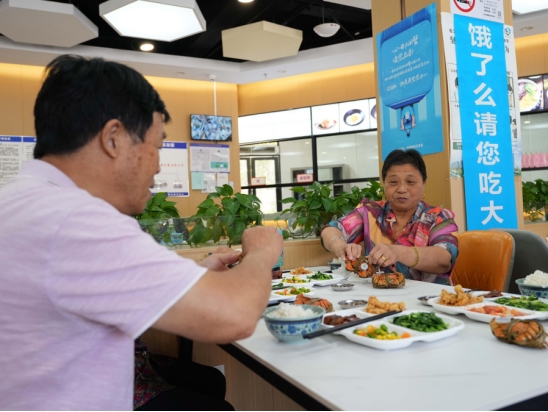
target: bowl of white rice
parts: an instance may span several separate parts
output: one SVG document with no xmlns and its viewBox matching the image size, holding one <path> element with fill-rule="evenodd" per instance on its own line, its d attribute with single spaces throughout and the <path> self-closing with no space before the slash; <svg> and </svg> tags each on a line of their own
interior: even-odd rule
<svg viewBox="0 0 548 412">
<path fill-rule="evenodd" d="M 543 272 L 537 269 L 534 273 L 529 275 L 524 278 L 515 280 L 519 288 L 522 295 L 532 295 L 541 298 L 548 298 L 548 273 Z"/>
<path fill-rule="evenodd" d="M 317 306 L 307 305 L 296 305 L 283 302 L 276 306 L 267 308 L 263 315 L 267 328 L 272 335 L 281 341 L 286 342 L 296 342 L 303 341 L 302 335 L 316 331 L 320 328 L 325 309 Z"/>
</svg>

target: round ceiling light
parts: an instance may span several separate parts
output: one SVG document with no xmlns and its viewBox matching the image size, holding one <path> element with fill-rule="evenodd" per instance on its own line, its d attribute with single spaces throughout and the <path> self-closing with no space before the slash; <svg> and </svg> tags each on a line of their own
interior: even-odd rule
<svg viewBox="0 0 548 412">
<path fill-rule="evenodd" d="M 144 52 L 152 51 L 154 49 L 154 45 L 150 43 L 145 43 L 141 44 L 140 47 L 139 47 L 141 51 L 146 51 Z"/>
<path fill-rule="evenodd" d="M 254 1 L 255 0 L 237 0 L 241 3 L 250 3 Z"/>
<path fill-rule="evenodd" d="M 340 27 L 338 24 L 334 23 L 325 23 L 315 26 L 313 30 L 320 36 L 323 37 L 330 37 L 336 34 Z"/>
</svg>

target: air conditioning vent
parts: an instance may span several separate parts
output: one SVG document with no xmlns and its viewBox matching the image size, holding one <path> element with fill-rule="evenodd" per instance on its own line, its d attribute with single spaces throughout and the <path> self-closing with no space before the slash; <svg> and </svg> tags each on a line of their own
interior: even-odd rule
<svg viewBox="0 0 548 412">
<path fill-rule="evenodd" d="M 257 145 L 255 146 L 240 146 L 240 155 L 244 155 L 263 156 L 267 155 L 270 156 L 279 154 L 278 146 L 266 145 Z"/>
</svg>

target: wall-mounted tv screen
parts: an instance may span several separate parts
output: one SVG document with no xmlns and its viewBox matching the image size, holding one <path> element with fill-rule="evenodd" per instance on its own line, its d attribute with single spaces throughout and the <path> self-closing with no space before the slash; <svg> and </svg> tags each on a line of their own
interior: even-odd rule
<svg viewBox="0 0 548 412">
<path fill-rule="evenodd" d="M 191 114 L 191 139 L 194 140 L 217 141 L 232 141 L 232 118 L 225 116 L 219 116 L 197 115 Z"/>
</svg>

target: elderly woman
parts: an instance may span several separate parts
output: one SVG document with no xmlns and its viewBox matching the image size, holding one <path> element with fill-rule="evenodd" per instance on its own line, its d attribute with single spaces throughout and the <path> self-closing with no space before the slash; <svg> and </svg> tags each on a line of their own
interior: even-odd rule
<svg viewBox="0 0 548 412">
<path fill-rule="evenodd" d="M 386 201 L 371 201 L 364 199 L 363 204 L 341 219 L 331 222 L 322 230 L 322 242 L 327 250 L 344 259 L 354 260 L 361 255 L 360 242 L 364 242 L 365 254 L 369 256 L 370 262 L 402 273 L 409 279 L 449 285 L 451 271 L 458 254 L 458 242 L 453 234 L 458 229 L 453 219 L 455 213 L 446 209 L 431 206 L 422 201 L 427 176 L 424 162 L 420 154 L 415 150 L 394 150 L 387 156 L 382 169 L 382 176 Z"/>
</svg>

